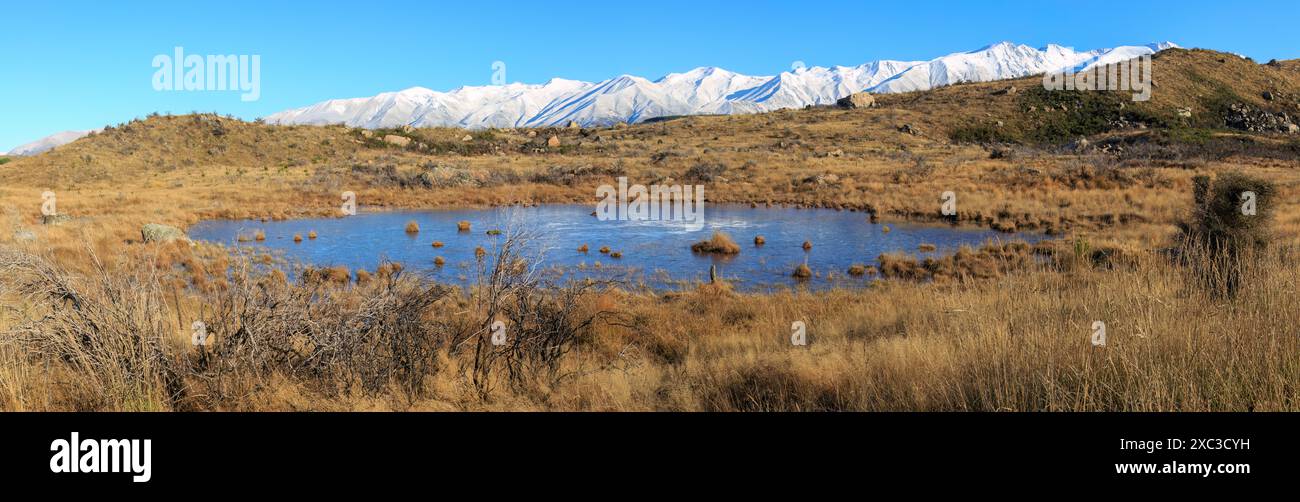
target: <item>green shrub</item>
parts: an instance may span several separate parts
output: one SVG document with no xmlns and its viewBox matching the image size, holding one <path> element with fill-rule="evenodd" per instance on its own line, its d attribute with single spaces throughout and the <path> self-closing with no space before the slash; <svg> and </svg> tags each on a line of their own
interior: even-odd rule
<svg viewBox="0 0 1300 502">
<path fill-rule="evenodd" d="M 1183 243 L 1180 255 L 1199 280 L 1215 295 L 1234 296 L 1255 254 L 1266 249 L 1272 240 L 1271 226 L 1276 188 L 1272 182 L 1233 172 L 1219 175 L 1213 182 L 1208 176 L 1196 176 L 1193 181 L 1194 207 L 1190 218 L 1178 225 Z M 1253 214 L 1247 210 L 1248 194 L 1254 194 Z"/>
</svg>

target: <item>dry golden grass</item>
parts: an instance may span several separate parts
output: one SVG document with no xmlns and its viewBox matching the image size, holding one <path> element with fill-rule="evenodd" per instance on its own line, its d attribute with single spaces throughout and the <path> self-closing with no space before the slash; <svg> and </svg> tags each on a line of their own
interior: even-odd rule
<svg viewBox="0 0 1300 502">
<path fill-rule="evenodd" d="M 209 401 L 189 391 L 185 409 L 275 410 L 330 409 L 716 410 L 725 411 L 794 410 L 1131 411 L 1296 410 L 1300 365 L 1292 356 L 1300 346 L 1291 329 L 1300 319 L 1300 299 L 1288 292 L 1300 277 L 1293 255 L 1260 257 L 1239 296 L 1227 301 L 1205 293 L 1187 271 L 1154 254 L 1145 254 L 1127 267 L 1033 267 L 988 280 L 946 283 L 885 282 L 863 291 L 745 295 L 715 284 L 658 297 L 610 290 L 578 296 L 579 311 L 620 313 L 583 331 L 556 371 L 564 377 L 507 385 L 502 380 L 483 395 L 466 385 L 467 355 L 442 354 L 416 389 L 385 385 L 367 392 L 338 374 L 322 381 L 308 373 L 253 376 L 241 370 L 224 377 L 240 397 Z M 162 381 L 100 375 L 117 380 L 81 381 L 99 370 L 59 367 L 44 371 L 44 360 L 7 338 L 0 388 L 4 409 L 176 409 Z M 184 343 L 187 332 L 146 324 L 122 329 L 158 334 L 148 349 L 176 358 L 195 351 Z M 138 312 L 142 322 L 159 323 L 174 316 L 171 302 L 148 308 L 143 297 L 125 297 L 113 305 L 122 312 Z M 359 302 L 381 285 L 359 273 L 357 285 L 327 293 L 335 304 Z M 430 307 L 431 323 L 456 323 L 457 299 L 443 307 Z M 788 329 L 794 320 L 806 322 L 811 346 L 791 346 Z M 100 279 L 90 277 L 73 281 L 74 289 L 88 300 L 100 296 Z M 1089 340 L 1095 321 L 1106 323 L 1107 346 L 1094 348 Z M 169 297 L 147 282 L 113 287 Z M 154 375 L 154 368 L 127 366 L 121 370 Z M 194 299 L 182 299 L 187 309 L 198 309 Z M 210 385 L 199 380 L 170 385 Z"/>
</svg>

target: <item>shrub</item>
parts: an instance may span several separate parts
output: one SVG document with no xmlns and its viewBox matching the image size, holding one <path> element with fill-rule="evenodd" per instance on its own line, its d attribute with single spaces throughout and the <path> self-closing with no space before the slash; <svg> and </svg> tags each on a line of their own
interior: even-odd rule
<svg viewBox="0 0 1300 502">
<path fill-rule="evenodd" d="M 712 164 L 708 163 L 699 163 L 688 169 L 684 174 L 684 179 L 689 181 L 700 182 L 710 182 L 714 181 L 722 175 L 727 169 L 726 165 L 721 163 Z"/>
<path fill-rule="evenodd" d="M 1232 172 L 1219 175 L 1212 183 L 1208 176 L 1196 176 L 1193 181 L 1194 206 L 1189 219 L 1178 224 L 1182 243 L 1180 255 L 1184 263 L 1190 267 L 1197 279 L 1215 295 L 1234 296 L 1240 286 L 1241 279 L 1251 262 L 1251 255 L 1268 247 L 1272 237 L 1270 228 L 1277 188 L 1271 182 Z M 1247 193 L 1254 193 L 1254 214 L 1247 212 Z"/>
<path fill-rule="evenodd" d="M 420 232 L 420 228 L 418 222 L 412 220 L 407 223 L 405 227 L 405 232 L 409 234 L 414 234 Z"/>
</svg>

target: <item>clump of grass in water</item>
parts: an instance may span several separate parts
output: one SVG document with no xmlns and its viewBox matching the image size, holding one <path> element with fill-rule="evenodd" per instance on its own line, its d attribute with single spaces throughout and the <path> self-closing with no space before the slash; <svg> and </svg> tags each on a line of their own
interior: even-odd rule
<svg viewBox="0 0 1300 502">
<path fill-rule="evenodd" d="M 848 267 L 847 274 L 851 276 L 858 277 L 865 275 L 867 267 L 861 264 L 855 264 Z"/>
<path fill-rule="evenodd" d="M 937 246 L 930 244 L 926 244 L 924 243 L 919 245 L 918 249 L 922 252 L 934 252 L 937 250 Z"/>
<path fill-rule="evenodd" d="M 468 221 L 461 221 L 457 223 L 457 228 L 459 232 L 467 232 L 471 230 L 471 223 Z"/>
<path fill-rule="evenodd" d="M 588 253 L 589 249 L 588 245 L 584 244 L 578 248 L 577 251 L 581 253 Z"/>
<path fill-rule="evenodd" d="M 475 248 L 475 255 L 477 259 L 482 259 L 486 256 L 487 252 L 486 251 L 483 247 L 480 246 Z"/>
<path fill-rule="evenodd" d="M 431 244 L 433 248 L 440 248 L 444 247 L 444 243 L 440 241 L 435 241 Z"/>
<path fill-rule="evenodd" d="M 754 238 L 754 245 L 757 246 L 763 246 L 766 242 L 764 237 L 761 235 L 759 235 Z"/>
<path fill-rule="evenodd" d="M 441 267 L 445 265 L 445 260 L 443 257 L 439 256 L 434 259 L 434 263 L 436 267 Z"/>
<path fill-rule="evenodd" d="M 405 227 L 405 232 L 409 234 L 414 234 L 420 232 L 420 228 L 418 222 L 412 220 L 407 223 Z"/>
<path fill-rule="evenodd" d="M 611 249 L 607 246 L 602 246 L 598 251 L 602 254 L 609 254 Z"/>
<path fill-rule="evenodd" d="M 307 236 L 308 239 L 313 240 L 317 239 L 318 235 L 314 230 L 309 232 Z"/>
<path fill-rule="evenodd" d="M 498 236 L 502 234 L 502 231 L 498 229 L 494 229 L 486 232 L 487 235 L 492 236 Z"/>
<path fill-rule="evenodd" d="M 301 234 L 295 234 L 293 237 L 293 241 L 296 243 L 300 243 L 304 240 Z"/>
<path fill-rule="evenodd" d="M 792 274 L 792 277 L 802 280 L 807 279 L 812 277 L 812 272 L 809 266 L 805 263 L 797 266 Z"/>
<path fill-rule="evenodd" d="M 809 241 L 805 241 L 802 245 L 802 249 L 806 251 L 810 251 L 813 247 L 812 243 Z"/>
<path fill-rule="evenodd" d="M 619 252 L 615 251 L 615 252 L 610 253 L 610 257 L 614 259 L 621 259 L 623 256 L 621 252 Z"/>
<path fill-rule="evenodd" d="M 254 235 L 254 239 L 259 242 L 264 241 L 266 240 L 266 236 L 264 232 L 260 230 L 258 230 Z"/>
<path fill-rule="evenodd" d="M 709 240 L 698 242 L 691 246 L 692 251 L 698 253 L 733 255 L 740 253 L 740 248 L 726 233 L 716 230 Z"/>
</svg>

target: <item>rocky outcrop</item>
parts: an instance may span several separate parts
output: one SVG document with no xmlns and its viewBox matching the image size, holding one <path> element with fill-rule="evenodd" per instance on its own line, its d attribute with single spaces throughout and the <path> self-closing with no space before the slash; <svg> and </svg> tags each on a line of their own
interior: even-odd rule
<svg viewBox="0 0 1300 502">
<path fill-rule="evenodd" d="M 190 242 L 190 239 L 178 228 L 166 225 L 152 223 L 143 225 L 141 231 L 142 240 L 146 243 L 161 242 L 172 242 L 178 240 Z"/>
<path fill-rule="evenodd" d="M 386 135 L 383 139 L 384 142 L 397 146 L 402 147 L 408 146 L 412 140 L 409 138 L 403 136 L 393 135 Z"/>
<path fill-rule="evenodd" d="M 869 92 L 859 92 L 840 99 L 836 102 L 838 107 L 850 109 L 858 109 L 869 108 L 875 106 L 875 99 Z"/>
<path fill-rule="evenodd" d="M 72 217 L 66 214 L 56 214 L 52 215 L 42 215 L 42 224 L 47 225 L 59 225 L 71 221 Z"/>
<path fill-rule="evenodd" d="M 1224 117 L 1225 125 L 1231 128 L 1249 132 L 1264 133 L 1279 133 L 1296 134 L 1299 128 L 1296 124 L 1296 120 L 1285 112 L 1273 113 L 1265 111 L 1240 103 L 1232 103 Z"/>
</svg>

